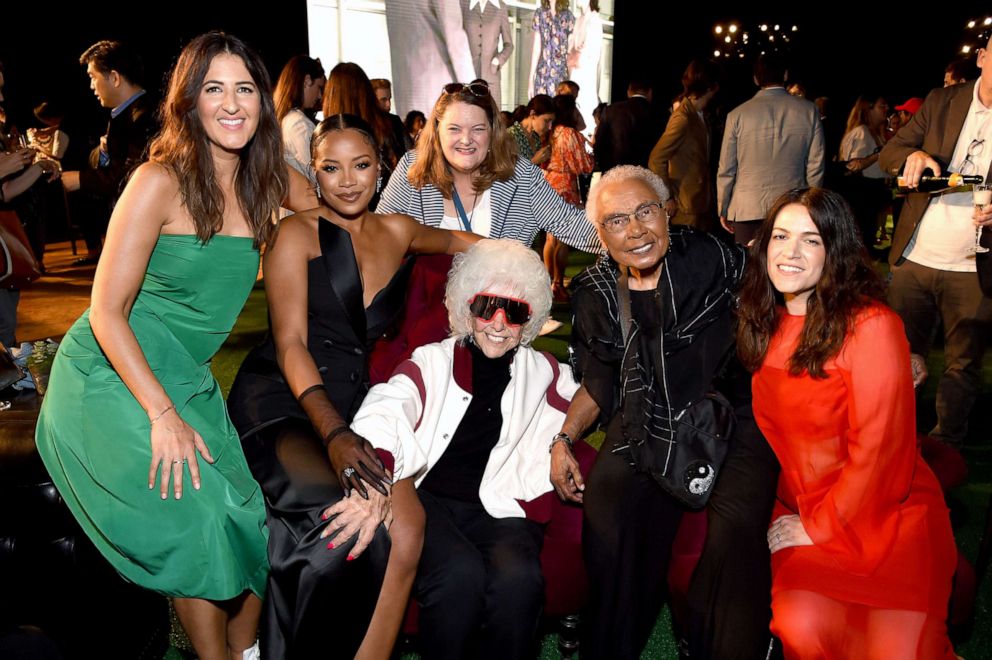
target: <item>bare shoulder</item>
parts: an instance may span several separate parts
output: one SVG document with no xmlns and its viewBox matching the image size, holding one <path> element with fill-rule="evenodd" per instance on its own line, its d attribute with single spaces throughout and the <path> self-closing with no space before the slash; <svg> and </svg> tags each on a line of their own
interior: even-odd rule
<svg viewBox="0 0 992 660">
<path fill-rule="evenodd" d="M 275 254 L 284 255 L 290 252 L 302 252 L 308 255 L 312 253 L 319 253 L 319 246 L 317 238 L 317 230 L 319 219 L 319 209 L 311 209 L 280 219 L 275 238 L 269 247 L 268 254 Z"/>
<path fill-rule="evenodd" d="M 384 214 L 370 214 L 370 218 L 373 218 L 379 225 L 382 231 L 390 236 L 406 242 L 410 240 L 425 227 L 410 215 L 399 213 L 388 213 Z"/>
<path fill-rule="evenodd" d="M 145 162 L 135 169 L 128 182 L 127 187 L 140 189 L 143 195 L 150 195 L 160 199 L 171 199 L 179 197 L 179 183 L 173 172 L 165 165 L 154 162 Z"/>
</svg>

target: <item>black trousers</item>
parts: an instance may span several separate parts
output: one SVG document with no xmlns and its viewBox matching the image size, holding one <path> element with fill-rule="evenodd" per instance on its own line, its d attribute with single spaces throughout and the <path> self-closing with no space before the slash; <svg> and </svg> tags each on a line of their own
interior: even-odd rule
<svg viewBox="0 0 992 660">
<path fill-rule="evenodd" d="M 380 526 L 370 546 L 354 561 L 346 561 L 355 539 L 330 549 L 320 535 L 327 523 L 321 519 L 322 510 L 343 498 L 343 493 L 320 440 L 306 420 L 288 418 L 243 437 L 242 442 L 250 469 L 265 494 L 269 536 L 268 551 L 271 568 L 260 624 L 261 657 L 287 659 L 334 658 L 353 659 L 365 635 L 380 592 L 391 545 L 384 527 Z"/>
<path fill-rule="evenodd" d="M 586 482 L 582 546 L 590 583 L 590 602 L 583 620 L 582 658 L 638 659 L 643 651 L 664 602 L 671 547 L 684 510 L 647 475 L 635 471 L 626 453 L 613 454 L 612 448 L 623 443 L 618 414 L 607 429 L 607 439 Z M 770 641 L 770 554 L 764 537 L 770 522 L 779 465 L 763 437 L 757 432 L 740 435 L 732 445 L 708 507 L 708 535 L 703 554 L 694 574 L 689 594 L 691 658 L 764 658 Z"/>
<path fill-rule="evenodd" d="M 536 634 L 544 599 L 544 580 L 540 564 L 543 530 L 541 524 L 522 518 L 494 518 L 478 503 L 473 504 L 436 496 L 421 489 L 418 493 L 426 515 L 425 537 L 414 590 L 420 609 L 419 629 L 424 660 L 486 658 L 505 660 L 532 657 L 536 651 Z"/>
<path fill-rule="evenodd" d="M 762 660 L 767 657 L 770 640 L 771 600 L 770 554 L 766 536 L 774 505 L 779 469 L 777 458 L 751 420 L 739 420 L 738 430 L 707 508 L 708 530 L 704 548 L 690 585 L 689 597 L 690 657 L 719 660 Z"/>
</svg>

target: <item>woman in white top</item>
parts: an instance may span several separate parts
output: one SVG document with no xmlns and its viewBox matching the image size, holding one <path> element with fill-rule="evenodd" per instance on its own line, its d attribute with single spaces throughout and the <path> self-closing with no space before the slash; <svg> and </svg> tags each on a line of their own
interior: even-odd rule
<svg viewBox="0 0 992 660">
<path fill-rule="evenodd" d="M 870 249 L 876 238 L 879 228 L 884 233 L 884 211 L 889 201 L 889 193 L 884 181 L 886 175 L 877 163 L 879 151 L 885 142 L 885 130 L 889 107 L 884 97 L 864 95 L 858 98 L 849 115 L 845 132 L 841 142 L 839 160 L 845 162 L 848 172 L 854 177 L 846 187 L 846 197 L 857 219 L 865 246 Z"/>
<path fill-rule="evenodd" d="M 576 5 L 579 12 L 573 33 L 569 36 L 569 49 L 567 59 L 570 79 L 579 85 L 577 104 L 585 122 L 587 137 L 591 136 L 595 129 L 595 122 L 591 114 L 599 103 L 598 90 L 599 84 L 599 67 L 602 51 L 603 30 L 601 18 L 599 14 L 599 0 L 579 0 Z"/>
<path fill-rule="evenodd" d="M 319 60 L 301 54 L 291 58 L 283 68 L 277 83 L 274 94 L 276 117 L 280 123 L 284 148 L 284 157 L 288 164 L 308 178 L 312 184 L 316 183 L 314 171 L 309 167 L 311 138 L 315 129 L 314 115 L 321 107 L 326 77 Z"/>
</svg>

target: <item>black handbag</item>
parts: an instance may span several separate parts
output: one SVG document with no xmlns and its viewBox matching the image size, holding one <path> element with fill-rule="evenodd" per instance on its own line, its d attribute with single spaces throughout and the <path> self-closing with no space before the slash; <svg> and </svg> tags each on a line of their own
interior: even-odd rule
<svg viewBox="0 0 992 660">
<path fill-rule="evenodd" d="M 729 447 L 729 441 L 736 428 L 736 417 L 732 406 L 723 395 L 715 391 L 709 391 L 674 415 L 674 437 L 672 442 L 648 438 L 643 442 L 629 444 L 631 457 L 637 470 L 650 475 L 661 488 L 687 507 L 698 509 L 705 507 L 714 489 Z M 617 288 L 622 333 L 626 347 L 632 321 L 630 300 L 626 271 L 622 269 Z"/>
</svg>

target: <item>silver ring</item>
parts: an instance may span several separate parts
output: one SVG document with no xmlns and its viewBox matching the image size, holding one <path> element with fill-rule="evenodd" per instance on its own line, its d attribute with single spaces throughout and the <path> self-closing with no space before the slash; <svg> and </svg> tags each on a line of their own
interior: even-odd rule
<svg viewBox="0 0 992 660">
<path fill-rule="evenodd" d="M 177 459 L 173 461 L 174 464 L 178 464 L 183 462 L 185 461 Z"/>
<path fill-rule="evenodd" d="M 781 535 L 780 533 L 776 533 L 775 540 L 776 538 L 776 542 L 780 542 L 781 540 Z"/>
<path fill-rule="evenodd" d="M 353 477 L 356 473 L 356 471 L 353 467 L 349 466 L 342 471 L 342 476 L 345 478 L 349 478 Z"/>
</svg>

